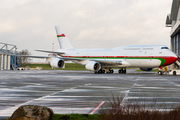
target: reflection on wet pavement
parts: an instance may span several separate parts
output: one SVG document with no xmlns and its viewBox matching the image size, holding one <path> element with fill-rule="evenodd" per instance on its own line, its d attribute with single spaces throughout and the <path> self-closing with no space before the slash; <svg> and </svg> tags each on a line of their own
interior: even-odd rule
<svg viewBox="0 0 180 120">
<path fill-rule="evenodd" d="M 82 71 L 51 71 L 46 71 L 1 71 L 0 76 L 0 116 L 10 116 L 13 112 L 17 108 L 22 105 L 39 105 L 46 106 L 52 108 L 55 113 L 62 114 L 79 113 L 84 114 L 97 113 L 98 111 L 97 107 L 101 107 L 106 108 L 108 104 L 108 100 L 112 98 L 112 94 L 116 95 L 119 94 L 122 99 L 122 103 L 126 104 L 129 102 L 136 102 L 139 104 L 143 104 L 145 103 L 151 105 L 155 100 L 157 105 L 162 104 L 166 104 L 166 108 L 161 109 L 171 109 L 177 107 L 180 103 L 180 93 L 179 95 L 180 87 L 180 82 L 178 76 L 161 76 L 155 75 L 151 73 L 147 74 L 129 74 L 125 75 L 115 74 L 93 74 L 92 72 Z M 131 72 L 131 70 L 128 71 Z"/>
</svg>

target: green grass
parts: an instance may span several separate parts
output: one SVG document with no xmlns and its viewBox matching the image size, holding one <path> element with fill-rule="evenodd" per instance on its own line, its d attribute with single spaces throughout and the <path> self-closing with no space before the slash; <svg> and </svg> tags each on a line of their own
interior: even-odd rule
<svg viewBox="0 0 180 120">
<path fill-rule="evenodd" d="M 85 66 L 74 63 L 65 63 L 65 68 L 53 68 L 48 64 L 23 64 L 22 67 L 29 66 L 31 68 L 42 67 L 43 70 L 79 70 L 86 71 Z M 129 69 L 139 69 L 137 68 L 126 68 Z M 115 69 L 121 69 L 119 68 L 112 68 Z M 140 71 L 142 70 L 138 70 L 136 71 Z"/>
<path fill-rule="evenodd" d="M 86 114 L 63 114 L 65 115 L 61 114 L 54 114 L 52 118 L 49 120 L 98 120 L 100 117 L 100 115 L 96 114 L 92 115 Z M 4 120 L 9 120 L 9 118 L 8 118 Z"/>
<path fill-rule="evenodd" d="M 99 119 L 99 116 L 101 116 L 96 114 L 92 115 L 84 114 L 85 115 L 81 114 L 72 114 L 68 115 L 70 114 L 64 115 L 58 114 L 54 114 L 51 120 L 95 120 Z"/>
<path fill-rule="evenodd" d="M 158 72 L 158 70 L 156 69 L 154 69 L 150 72 Z M 148 71 L 136 70 L 138 72 L 146 72 Z"/>
<path fill-rule="evenodd" d="M 85 71 L 86 70 L 84 66 L 83 65 L 79 65 L 74 63 L 65 63 L 65 68 L 53 68 L 48 64 L 26 64 L 23 66 L 21 67 L 29 66 L 31 68 L 42 67 L 43 70 L 84 70 Z"/>
</svg>

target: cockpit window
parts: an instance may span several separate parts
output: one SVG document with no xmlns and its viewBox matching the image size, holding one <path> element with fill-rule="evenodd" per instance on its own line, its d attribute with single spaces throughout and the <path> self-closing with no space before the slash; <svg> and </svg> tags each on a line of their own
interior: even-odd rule
<svg viewBox="0 0 180 120">
<path fill-rule="evenodd" d="M 163 47 L 160 49 L 170 49 L 167 47 Z"/>
</svg>

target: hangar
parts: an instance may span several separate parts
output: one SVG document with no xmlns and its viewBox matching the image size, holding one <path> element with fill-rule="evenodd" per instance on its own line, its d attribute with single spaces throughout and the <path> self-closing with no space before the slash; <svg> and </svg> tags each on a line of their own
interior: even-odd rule
<svg viewBox="0 0 180 120">
<path fill-rule="evenodd" d="M 171 27 L 170 35 L 171 39 L 171 50 L 180 56 L 180 0 L 173 0 L 172 3 L 171 11 L 170 14 L 167 15 L 166 22 L 166 27 Z"/>
</svg>

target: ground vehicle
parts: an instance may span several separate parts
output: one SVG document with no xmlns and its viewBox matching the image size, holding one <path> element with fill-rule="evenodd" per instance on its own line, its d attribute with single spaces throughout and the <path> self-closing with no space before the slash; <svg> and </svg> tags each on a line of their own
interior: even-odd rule
<svg viewBox="0 0 180 120">
<path fill-rule="evenodd" d="M 159 68 L 158 70 L 158 74 L 161 75 L 165 74 L 170 75 L 180 75 L 180 69 L 175 69 L 169 70 L 167 66 L 165 67 Z"/>
<path fill-rule="evenodd" d="M 169 71 L 169 75 L 180 75 L 180 69 L 174 69 Z"/>
</svg>

